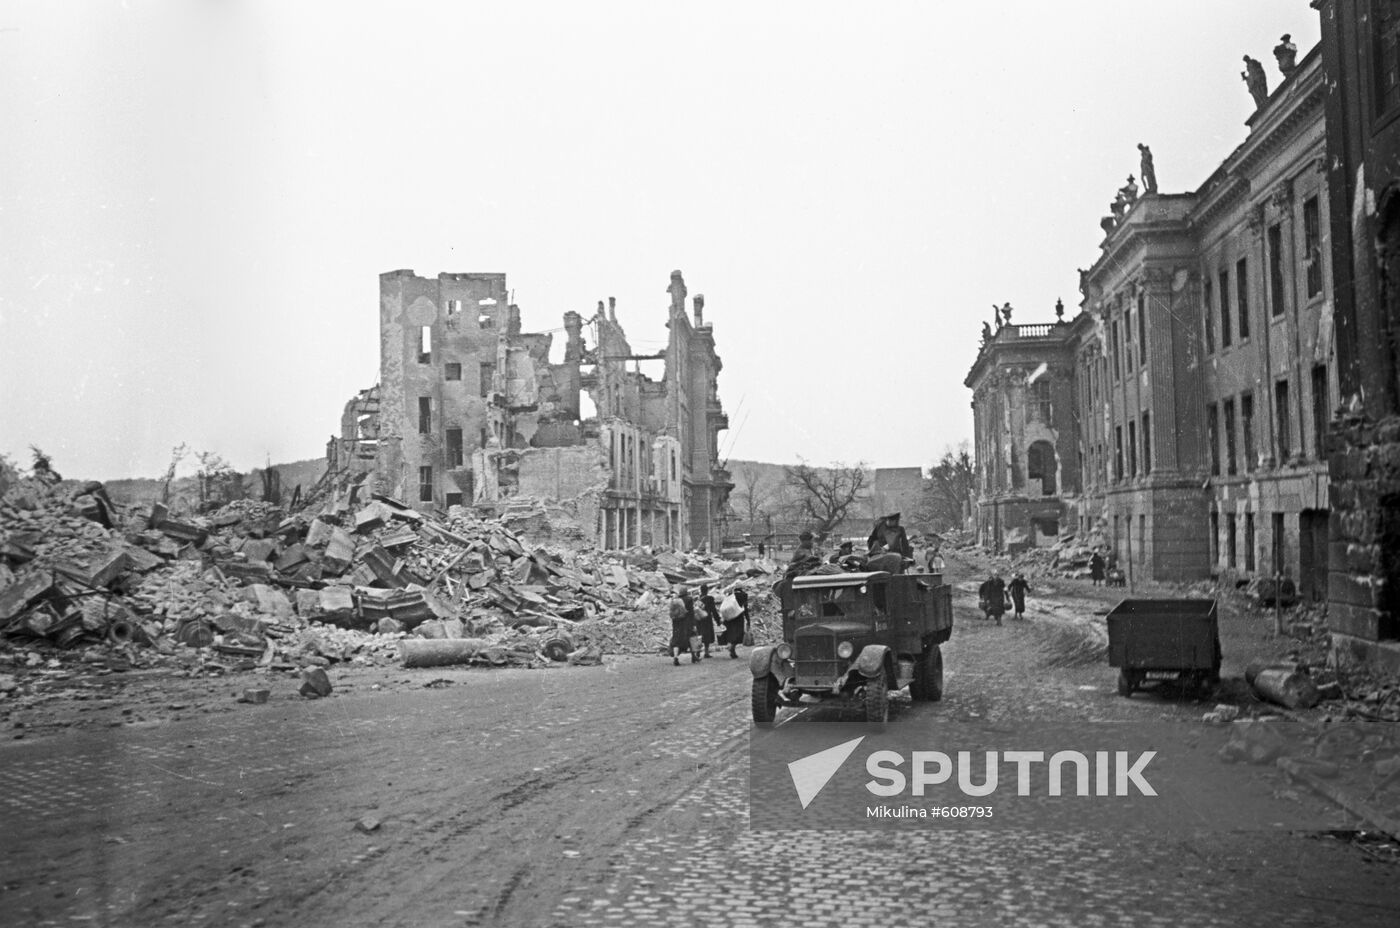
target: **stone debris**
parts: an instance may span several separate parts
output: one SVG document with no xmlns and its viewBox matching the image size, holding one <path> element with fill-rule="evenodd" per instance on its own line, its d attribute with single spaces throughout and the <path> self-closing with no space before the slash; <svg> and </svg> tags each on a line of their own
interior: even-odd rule
<svg viewBox="0 0 1400 928">
<path fill-rule="evenodd" d="M 741 585 L 749 591 L 753 633 L 764 639 L 776 565 L 767 560 L 738 560 L 644 548 L 599 552 L 558 512 L 519 499 L 498 519 L 482 519 L 472 510 L 454 505 L 445 518 L 428 517 L 387 496 L 358 499 L 361 487 L 301 512 L 243 499 L 201 515 L 175 515 L 158 503 L 148 513 L 115 506 L 99 484 L 56 484 L 25 478 L 12 483 L 0 499 L 0 652 L 93 651 L 110 671 L 175 662 L 193 675 L 255 670 L 312 671 L 344 663 L 376 664 L 399 661 L 407 642 L 479 639 L 487 644 L 470 663 L 540 667 L 556 664 L 599 665 L 605 654 L 663 652 L 671 629 L 666 608 L 672 587 L 709 584 L 718 598 Z M 551 543 L 535 544 L 514 528 L 541 532 Z"/>
</svg>

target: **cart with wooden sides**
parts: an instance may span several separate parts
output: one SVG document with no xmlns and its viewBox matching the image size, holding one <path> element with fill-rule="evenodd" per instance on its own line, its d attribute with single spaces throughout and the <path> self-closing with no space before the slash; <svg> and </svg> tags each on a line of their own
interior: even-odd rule
<svg viewBox="0 0 1400 928">
<path fill-rule="evenodd" d="M 1119 669 L 1117 689 L 1120 696 L 1128 697 L 1145 682 L 1153 680 L 1175 680 L 1201 691 L 1219 682 L 1221 660 L 1216 599 L 1124 599 L 1108 613 L 1109 664 Z"/>
</svg>

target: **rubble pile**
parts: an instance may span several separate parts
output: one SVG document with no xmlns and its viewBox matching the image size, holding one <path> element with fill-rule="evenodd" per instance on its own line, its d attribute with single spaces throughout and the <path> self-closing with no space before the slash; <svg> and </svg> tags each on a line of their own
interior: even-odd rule
<svg viewBox="0 0 1400 928">
<path fill-rule="evenodd" d="M 167 656 L 184 647 L 198 652 L 204 669 L 223 671 L 258 667 L 293 670 L 346 661 L 376 663 L 406 656 L 402 640 L 469 639 L 481 641 L 465 664 L 539 666 L 554 660 L 596 664 L 604 653 L 663 651 L 671 627 L 665 610 L 673 586 L 709 584 L 719 596 L 742 584 L 750 591 L 756 633 L 764 628 L 761 611 L 775 566 L 768 561 L 737 561 L 640 549 L 600 553 L 585 546 L 584 533 L 565 511 L 521 501 L 491 520 L 457 506 L 439 521 L 386 496 L 357 501 L 353 492 L 297 514 L 263 502 L 240 500 L 201 517 L 176 518 L 160 503 L 148 514 L 124 512 L 109 501 L 99 483 L 75 487 L 25 479 L 9 487 L 0 501 L 0 639 L 22 645 L 40 642 L 63 649 L 94 643 L 149 648 Z M 556 542 L 547 546 L 527 542 L 525 532 Z"/>
</svg>

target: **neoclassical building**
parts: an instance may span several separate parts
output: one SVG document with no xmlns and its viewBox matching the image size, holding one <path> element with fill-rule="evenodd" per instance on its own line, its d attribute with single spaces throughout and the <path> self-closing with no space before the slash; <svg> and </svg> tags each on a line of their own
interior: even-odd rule
<svg viewBox="0 0 1400 928">
<path fill-rule="evenodd" d="M 1046 440 L 1057 452 L 1056 504 L 1062 521 L 1109 546 L 1131 577 L 1145 579 L 1287 576 L 1308 599 L 1327 598 L 1328 471 L 1325 456 L 1327 422 L 1337 399 L 1330 267 L 1322 236 L 1327 223 L 1323 106 L 1326 90 L 1316 50 L 1286 72 L 1274 92 L 1260 95 L 1245 141 L 1193 192 L 1124 191 L 1100 224 L 1105 233 L 1097 257 L 1081 274 L 1081 310 L 1072 322 L 1050 327 L 1004 326 L 985 345 L 967 381 L 973 391 L 979 479 L 979 528 L 985 541 L 1000 549 L 1014 542 L 1000 525 L 1018 506 L 1032 463 L 1026 438 Z M 1045 432 L 1026 432 L 1033 419 L 1023 412 L 1029 389 L 1060 393 L 1070 416 L 1048 416 Z M 1020 373 L 1042 367 L 1050 374 L 1048 388 Z M 1038 517 L 1043 523 L 1051 507 L 1044 500 Z"/>
</svg>

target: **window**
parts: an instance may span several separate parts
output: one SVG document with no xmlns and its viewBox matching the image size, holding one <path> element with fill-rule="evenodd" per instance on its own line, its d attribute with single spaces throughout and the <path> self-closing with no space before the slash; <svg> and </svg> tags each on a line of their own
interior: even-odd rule
<svg viewBox="0 0 1400 928">
<path fill-rule="evenodd" d="M 1236 265 L 1237 304 L 1236 309 L 1239 322 L 1239 336 L 1242 341 L 1250 337 L 1250 306 L 1248 284 L 1247 259 L 1240 259 Z"/>
<path fill-rule="evenodd" d="M 1230 318 L 1230 300 L 1229 277 L 1228 271 L 1222 271 L 1219 276 L 1220 325 L 1221 343 L 1222 348 L 1230 347 L 1232 340 L 1232 330 Z"/>
<path fill-rule="evenodd" d="M 1119 480 L 1123 479 L 1124 467 L 1123 431 L 1121 426 L 1115 426 L 1115 455 L 1114 476 L 1115 480 Z"/>
<path fill-rule="evenodd" d="M 420 326 L 420 348 L 418 356 L 418 363 L 423 364 L 427 364 L 431 362 L 432 343 L 432 331 L 430 326 Z"/>
<path fill-rule="evenodd" d="M 420 466 L 419 471 L 419 499 L 423 502 L 431 502 L 433 499 L 433 468 L 430 466 Z"/>
<path fill-rule="evenodd" d="M 1241 426 L 1243 441 L 1243 471 L 1249 473 L 1254 470 L 1257 458 L 1255 450 L 1254 433 L 1254 404 L 1252 392 L 1241 393 L 1240 402 Z"/>
<path fill-rule="evenodd" d="M 1132 322 L 1132 308 L 1130 303 L 1123 308 L 1123 343 L 1126 371 L 1130 373 L 1134 370 L 1134 354 L 1132 344 L 1133 327 Z"/>
<path fill-rule="evenodd" d="M 479 447 L 485 449 L 488 444 L 488 432 L 486 428 L 482 428 L 479 432 Z"/>
<path fill-rule="evenodd" d="M 1113 372 L 1113 376 L 1115 381 L 1121 378 L 1120 356 L 1119 345 L 1119 327 L 1118 320 L 1114 319 L 1111 324 L 1111 348 Z"/>
<path fill-rule="evenodd" d="M 1133 476 L 1137 476 L 1137 440 L 1136 425 L 1135 421 L 1130 420 L 1128 423 L 1128 473 Z"/>
<path fill-rule="evenodd" d="M 1203 284 L 1203 315 L 1205 352 L 1209 354 L 1215 351 L 1214 325 L 1213 288 L 1212 282 L 1208 279 Z"/>
<path fill-rule="evenodd" d="M 1140 365 L 1145 367 L 1147 363 L 1147 334 L 1146 327 L 1145 294 L 1139 292 L 1137 309 L 1138 329 L 1138 338 L 1139 360 Z"/>
<path fill-rule="evenodd" d="M 1309 299 L 1319 296 L 1323 288 L 1323 276 L 1319 205 L 1318 197 L 1314 195 L 1306 199 L 1303 204 L 1304 257 L 1306 271 L 1306 292 Z"/>
<path fill-rule="evenodd" d="M 463 430 L 459 427 L 446 429 L 446 455 L 448 467 L 464 467 L 463 438 Z"/>
<path fill-rule="evenodd" d="M 444 374 L 445 380 L 452 381 L 460 381 L 462 378 L 462 365 L 458 362 L 449 362 L 445 364 L 445 370 Z"/>
<path fill-rule="evenodd" d="M 1150 412 L 1142 411 L 1141 417 L 1143 474 L 1151 474 L 1152 466 Z"/>
<path fill-rule="evenodd" d="M 430 434 L 432 429 L 431 397 L 419 397 L 418 404 L 418 430 L 420 434 Z"/>
<path fill-rule="evenodd" d="M 1244 514 L 1244 569 L 1251 572 L 1255 570 L 1255 530 L 1254 515 L 1251 511 Z"/>
<path fill-rule="evenodd" d="M 446 312 L 449 317 L 458 315 L 462 311 L 463 303 L 460 299 L 450 299 L 446 301 Z M 448 494 L 451 496 L 455 494 Z"/>
<path fill-rule="evenodd" d="M 1048 424 L 1051 420 L 1051 391 L 1050 384 L 1043 379 L 1039 379 L 1032 384 L 1030 414 L 1033 419 L 1038 419 Z"/>
<path fill-rule="evenodd" d="M 493 381 L 495 368 L 494 364 L 481 364 L 479 368 L 479 395 L 487 397 L 492 393 Z"/>
<path fill-rule="evenodd" d="M 1219 560 L 1220 550 L 1220 520 L 1218 511 L 1214 510 L 1210 512 L 1209 520 L 1210 524 L 1210 535 L 1208 543 L 1209 549 L 1209 557 L 1211 565 L 1217 565 Z"/>
<path fill-rule="evenodd" d="M 1227 567 L 1233 569 L 1237 566 L 1237 522 L 1235 513 L 1228 513 L 1226 519 L 1227 543 Z"/>
<path fill-rule="evenodd" d="M 1312 405 L 1314 455 L 1317 460 L 1326 460 L 1328 426 L 1330 418 L 1329 413 L 1330 409 L 1327 366 L 1323 364 L 1313 366 L 1311 373 Z"/>
<path fill-rule="evenodd" d="M 1281 512 L 1275 512 L 1271 514 L 1272 530 L 1272 551 L 1273 571 L 1276 576 L 1285 576 L 1284 566 L 1285 560 L 1284 554 L 1285 536 L 1285 514 Z"/>
<path fill-rule="evenodd" d="M 1271 313 L 1274 317 L 1281 316 L 1285 310 L 1285 292 L 1284 283 L 1282 230 L 1280 224 L 1275 223 L 1269 227 L 1267 235 L 1267 244 L 1269 260 L 1269 278 Z"/>
<path fill-rule="evenodd" d="M 1226 450 L 1226 474 L 1233 475 L 1238 473 L 1237 464 L 1235 427 L 1235 404 L 1233 399 L 1226 399 L 1223 404 L 1223 425 Z"/>
<path fill-rule="evenodd" d="M 1207 439 L 1209 446 L 1210 470 L 1211 475 L 1216 476 L 1221 474 L 1220 463 L 1219 440 L 1218 407 L 1212 402 L 1207 408 Z"/>
<path fill-rule="evenodd" d="M 1292 451 L 1289 404 L 1289 384 L 1287 379 L 1276 381 L 1275 388 L 1275 404 L 1277 455 L 1277 461 L 1281 465 L 1287 461 Z"/>
</svg>

